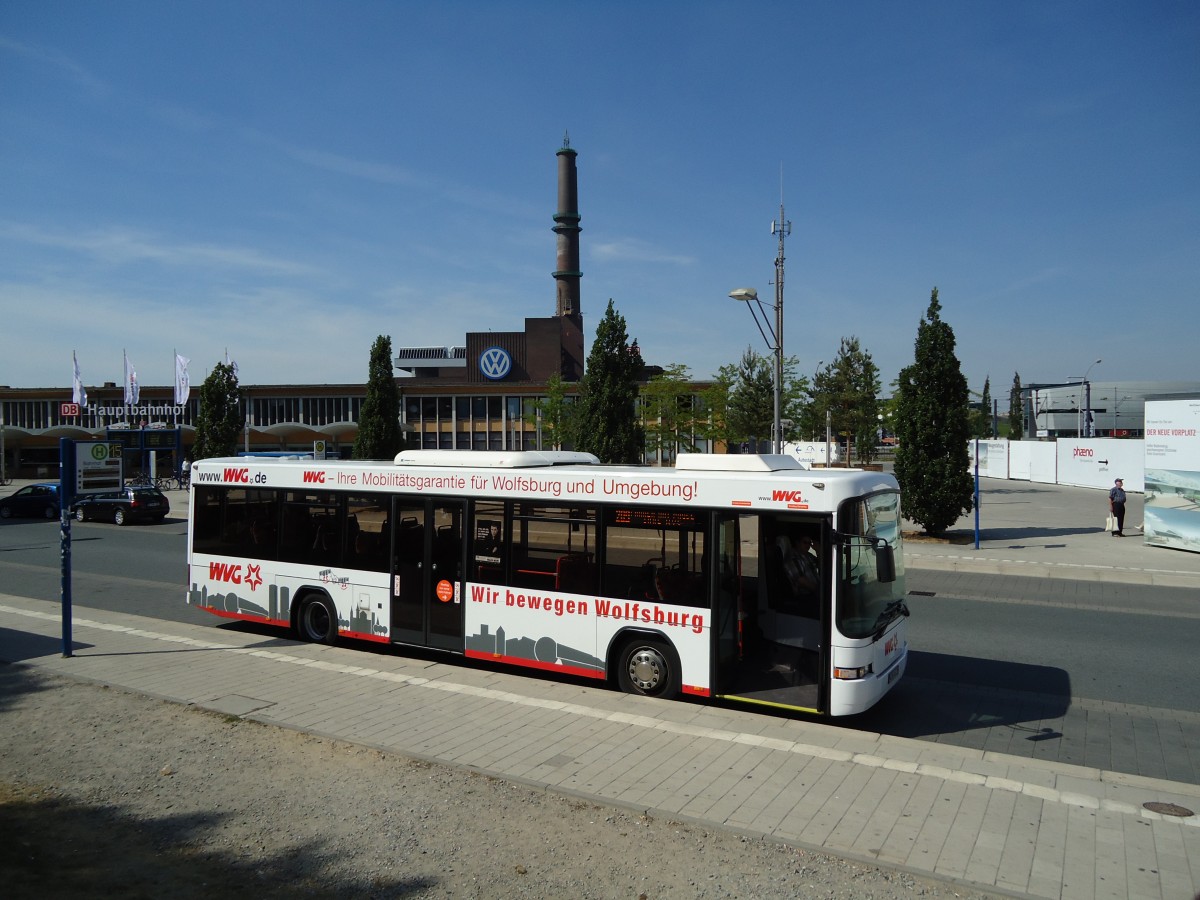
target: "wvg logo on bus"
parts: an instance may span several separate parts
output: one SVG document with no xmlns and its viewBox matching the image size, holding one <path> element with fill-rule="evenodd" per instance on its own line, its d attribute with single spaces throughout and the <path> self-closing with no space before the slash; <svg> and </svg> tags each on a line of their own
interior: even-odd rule
<svg viewBox="0 0 1200 900">
<path fill-rule="evenodd" d="M 500 380 L 504 378 L 511 372 L 513 364 L 511 355 L 504 349 L 497 347 L 493 347 L 486 350 L 480 355 L 479 368 L 484 377 L 490 380 Z"/>
</svg>

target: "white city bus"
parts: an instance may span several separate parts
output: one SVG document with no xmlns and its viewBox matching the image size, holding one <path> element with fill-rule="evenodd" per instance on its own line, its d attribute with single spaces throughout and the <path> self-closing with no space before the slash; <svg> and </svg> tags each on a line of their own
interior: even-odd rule
<svg viewBox="0 0 1200 900">
<path fill-rule="evenodd" d="M 669 698 L 682 694 L 830 715 L 854 714 L 870 708 L 903 676 L 907 655 L 900 499 L 896 480 L 888 474 L 855 470 L 807 470 L 788 456 L 680 454 L 674 469 L 600 465 L 590 453 L 417 450 L 401 452 L 393 463 L 256 458 L 206 459 L 193 464 L 189 517 L 189 603 L 221 616 L 288 627 L 310 642 L 350 639 L 433 648 L 474 658 L 609 681 L 630 692 Z"/>
</svg>

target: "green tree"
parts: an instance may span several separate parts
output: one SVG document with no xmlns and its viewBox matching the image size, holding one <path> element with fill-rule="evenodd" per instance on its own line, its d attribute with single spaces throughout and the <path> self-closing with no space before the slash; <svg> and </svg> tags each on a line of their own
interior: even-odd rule
<svg viewBox="0 0 1200 900">
<path fill-rule="evenodd" d="M 927 311 L 918 328 L 914 362 L 902 370 L 898 379 L 897 424 L 898 445 L 895 460 L 895 473 L 902 489 L 906 516 L 923 527 L 927 534 L 940 535 L 973 507 L 973 482 L 969 468 L 968 386 L 955 351 L 955 338 L 951 326 L 942 320 L 938 292 L 935 286 Z"/>
<path fill-rule="evenodd" d="M 1008 417 L 1009 433 L 1008 440 L 1021 440 L 1024 434 L 1023 429 L 1024 421 L 1022 397 L 1022 387 L 1019 373 L 1015 372 L 1012 386 L 1010 391 Z"/>
<path fill-rule="evenodd" d="M 799 361 L 796 356 L 784 358 L 784 387 L 781 412 L 783 440 L 793 440 L 799 435 L 809 433 L 807 429 L 814 420 L 811 410 L 811 384 L 807 376 L 799 374 Z"/>
<path fill-rule="evenodd" d="M 978 404 L 968 402 L 968 423 L 969 433 L 972 438 L 987 439 L 993 436 L 992 427 L 992 403 L 990 391 L 990 376 L 985 379 L 983 390 L 976 396 L 980 397 Z M 970 391 L 969 395 L 975 395 L 974 391 Z"/>
<path fill-rule="evenodd" d="M 572 416 L 575 411 L 575 403 L 567 396 L 566 384 L 559 373 L 553 373 L 547 381 L 545 397 L 534 404 L 535 413 L 533 419 L 534 424 L 540 424 L 543 446 L 548 449 L 561 450 L 565 444 L 570 442 Z"/>
<path fill-rule="evenodd" d="M 245 420 L 241 404 L 242 395 L 235 366 L 230 363 L 217 363 L 199 389 L 199 407 L 195 425 L 196 435 L 190 453 L 192 460 L 232 456 L 237 452 L 238 440 L 243 428 Z"/>
<path fill-rule="evenodd" d="M 585 373 L 580 382 L 576 416 L 573 423 L 574 443 L 577 450 L 594 453 L 603 463 L 639 464 L 643 457 L 643 435 L 636 421 L 636 401 L 643 362 L 636 340 L 629 344 L 625 318 L 617 313 L 610 298 L 605 314 L 597 326 L 596 337 L 589 355 Z"/>
<path fill-rule="evenodd" d="M 879 403 L 878 396 L 881 385 L 878 372 L 870 353 L 861 348 L 858 337 L 842 338 L 838 353 L 834 360 L 814 374 L 811 391 L 812 396 L 811 409 L 816 420 L 823 422 L 827 410 L 829 414 L 833 433 L 844 438 L 847 444 L 846 460 L 850 459 L 849 442 L 853 437 L 856 455 L 859 461 L 868 463 L 875 459 L 879 424 Z"/>
<path fill-rule="evenodd" d="M 993 402 L 990 390 L 990 376 L 986 376 L 981 399 L 981 409 L 984 421 L 984 428 L 981 435 L 983 437 L 990 438 L 995 437 L 993 426 Z"/>
<path fill-rule="evenodd" d="M 713 445 L 722 442 L 728 445 L 734 442 L 728 422 L 728 412 L 729 402 L 736 374 L 734 366 L 722 366 L 711 379 L 708 386 L 700 392 L 697 399 L 698 405 L 696 417 L 696 433 L 707 440 Z"/>
<path fill-rule="evenodd" d="M 400 424 L 400 396 L 393 369 L 391 338 L 380 334 L 371 347 L 367 385 L 360 415 L 358 433 L 354 443 L 353 454 L 354 459 L 392 460 L 406 443 Z"/>
<path fill-rule="evenodd" d="M 771 439 L 774 416 L 774 385 L 771 360 L 755 352 L 751 347 L 747 347 L 739 363 L 735 366 L 723 367 L 723 371 L 731 378 L 732 387 L 726 411 L 729 436 L 734 443 L 749 442 L 752 452 L 757 452 L 757 444 Z"/>
<path fill-rule="evenodd" d="M 773 358 L 758 355 L 749 347 L 739 363 L 721 366 L 706 388 L 698 394 L 695 433 L 715 443 L 723 441 L 728 447 L 753 439 L 764 441 L 770 438 L 774 414 Z M 795 356 L 784 359 L 784 390 L 781 400 L 781 415 L 784 440 L 789 440 L 794 434 L 804 432 L 808 426 L 809 412 L 809 382 L 806 376 L 798 375 L 799 363 Z"/>
<path fill-rule="evenodd" d="M 667 463 L 679 452 L 693 452 L 697 449 L 692 437 L 696 429 L 697 415 L 695 394 L 692 392 L 688 366 L 681 364 L 669 364 L 663 372 L 652 377 L 640 390 L 641 421 L 646 440 L 647 450 L 656 458 L 661 454 L 662 460 Z"/>
</svg>

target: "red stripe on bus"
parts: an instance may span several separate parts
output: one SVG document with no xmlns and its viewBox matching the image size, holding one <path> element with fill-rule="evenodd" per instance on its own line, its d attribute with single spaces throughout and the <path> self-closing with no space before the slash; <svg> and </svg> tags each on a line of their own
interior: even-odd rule
<svg viewBox="0 0 1200 900">
<path fill-rule="evenodd" d="M 525 658 L 474 650 L 466 650 L 464 655 L 469 658 L 498 662 L 551 672 L 568 674 L 602 680 L 606 677 L 604 672 L 593 668 L 566 664 L 558 664 Z"/>
<path fill-rule="evenodd" d="M 291 623 L 287 620 L 273 619 L 266 617 L 249 614 L 233 612 L 212 607 L 203 607 L 202 605 L 201 609 L 219 617 L 283 627 L 290 627 Z"/>
<path fill-rule="evenodd" d="M 338 635 L 339 639 L 343 637 L 352 639 L 382 643 L 391 643 L 390 637 L 382 635 L 377 635 L 348 631 L 343 631 L 339 630 Z"/>
</svg>

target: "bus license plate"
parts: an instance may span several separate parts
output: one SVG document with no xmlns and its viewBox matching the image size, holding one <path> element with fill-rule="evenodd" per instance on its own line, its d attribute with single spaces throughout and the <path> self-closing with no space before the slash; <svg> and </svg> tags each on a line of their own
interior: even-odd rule
<svg viewBox="0 0 1200 900">
<path fill-rule="evenodd" d="M 892 668 L 887 677 L 887 684 L 890 685 L 899 678 L 902 669 L 902 665 L 897 665 Z"/>
</svg>

